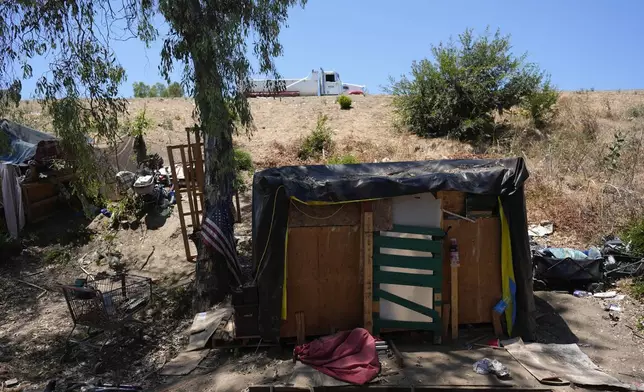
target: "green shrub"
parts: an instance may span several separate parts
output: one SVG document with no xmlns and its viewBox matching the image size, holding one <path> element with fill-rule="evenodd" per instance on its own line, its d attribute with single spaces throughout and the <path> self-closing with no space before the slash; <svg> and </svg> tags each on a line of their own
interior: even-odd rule
<svg viewBox="0 0 644 392">
<path fill-rule="evenodd" d="M 390 86 L 385 90 L 394 95 L 394 111 L 399 125 L 420 136 L 451 136 L 464 140 L 479 140 L 492 137 L 495 131 L 494 112 L 500 113 L 522 103 L 529 97 L 548 88 L 548 76 L 533 64 L 525 63 L 525 56 L 514 56 L 508 36 L 502 36 L 498 30 L 492 37 L 488 32 L 481 36 L 474 36 L 473 31 L 469 29 L 460 35 L 457 44 L 451 42 L 432 47 L 432 58 L 413 62 L 410 75 L 397 80 L 390 78 Z M 552 98 L 549 92 L 545 97 L 547 103 Z M 539 103 L 535 108 L 543 106 Z"/>
<path fill-rule="evenodd" d="M 337 98 L 336 102 L 339 103 L 341 109 L 343 110 L 347 110 L 351 109 L 352 105 L 352 100 L 349 96 L 345 95 L 341 95 Z"/>
<path fill-rule="evenodd" d="M 350 154 L 346 154 L 348 155 L 340 156 L 333 156 L 328 159 L 327 164 L 335 165 L 338 164 L 355 164 L 359 163 L 357 158 Z"/>
<path fill-rule="evenodd" d="M 528 112 L 536 127 L 541 128 L 547 125 L 552 119 L 555 113 L 554 108 L 559 96 L 559 92 L 546 81 L 542 87 L 525 98 L 521 104 L 521 107 Z"/>
<path fill-rule="evenodd" d="M 627 242 L 630 243 L 630 248 L 633 253 L 638 256 L 644 256 L 644 219 L 639 218 L 632 221 L 626 225 L 626 229 L 621 233 L 621 237 Z"/>
<path fill-rule="evenodd" d="M 162 128 L 168 131 L 172 131 L 174 130 L 174 126 L 172 120 L 169 118 L 165 118 L 161 124 L 160 124 Z"/>
<path fill-rule="evenodd" d="M 144 109 L 136 114 L 133 120 L 125 125 L 129 127 L 129 132 L 131 136 L 144 136 L 148 130 L 152 127 L 152 121 L 146 114 L 146 109 L 144 106 Z"/>
<path fill-rule="evenodd" d="M 318 158 L 325 153 L 330 153 L 334 146 L 331 129 L 326 124 L 329 118 L 325 115 L 319 114 L 317 120 L 316 127 L 302 142 L 298 152 L 298 157 L 302 160 L 306 160 L 310 158 Z"/>
<path fill-rule="evenodd" d="M 43 256 L 43 261 L 47 264 L 67 264 L 71 261 L 72 257 L 70 250 L 68 248 L 58 245 L 54 245 L 54 246 L 45 250 Z"/>
<path fill-rule="evenodd" d="M 245 192 L 248 188 L 246 180 L 247 174 L 254 170 L 254 165 L 252 160 L 252 156 L 246 151 L 239 148 L 234 148 L 234 157 L 235 177 L 233 183 L 233 188 L 239 192 Z"/>
<path fill-rule="evenodd" d="M 234 162 L 236 171 L 252 171 L 254 168 L 252 157 L 247 151 L 238 148 L 234 148 Z"/>
<path fill-rule="evenodd" d="M 627 116 L 633 118 L 637 118 L 644 117 L 644 105 L 639 105 L 632 107 L 627 110 Z"/>
</svg>

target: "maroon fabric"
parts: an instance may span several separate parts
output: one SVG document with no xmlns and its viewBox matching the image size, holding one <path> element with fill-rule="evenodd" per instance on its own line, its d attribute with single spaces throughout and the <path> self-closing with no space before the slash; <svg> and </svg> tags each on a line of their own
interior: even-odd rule
<svg viewBox="0 0 644 392">
<path fill-rule="evenodd" d="M 297 359 L 323 373 L 341 381 L 361 385 L 367 383 L 376 377 L 380 370 L 380 365 L 375 345 L 375 340 L 364 328 L 357 328 L 351 331 L 344 331 L 295 347 L 294 354 Z"/>
</svg>

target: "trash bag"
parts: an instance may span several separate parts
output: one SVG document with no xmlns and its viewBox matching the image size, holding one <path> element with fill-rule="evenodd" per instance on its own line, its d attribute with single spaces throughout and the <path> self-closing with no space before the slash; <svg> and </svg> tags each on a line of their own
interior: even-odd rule
<svg viewBox="0 0 644 392">
<path fill-rule="evenodd" d="M 569 257 L 559 258 L 554 256 L 554 254 L 570 254 L 570 252 L 552 252 L 547 248 L 534 252 L 533 257 L 534 279 L 551 289 L 564 289 L 571 290 L 581 288 L 585 289 L 591 284 L 603 281 L 604 277 L 604 257 L 596 257 L 590 258 L 579 251 L 571 253 L 576 257 Z"/>
</svg>

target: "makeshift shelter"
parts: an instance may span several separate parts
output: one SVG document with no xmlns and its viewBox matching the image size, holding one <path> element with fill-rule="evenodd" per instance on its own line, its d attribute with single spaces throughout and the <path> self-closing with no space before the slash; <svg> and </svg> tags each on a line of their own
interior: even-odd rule
<svg viewBox="0 0 644 392">
<path fill-rule="evenodd" d="M 253 246 L 254 280 L 258 294 L 258 332 L 264 340 L 283 337 L 327 334 L 337 330 L 363 326 L 376 334 L 389 328 L 442 330 L 442 305 L 450 304 L 458 324 L 492 322 L 492 307 L 503 299 L 507 307 L 505 314 L 508 333 L 531 339 L 535 329 L 532 269 L 527 232 L 526 210 L 523 185 L 529 174 L 522 158 L 487 160 L 453 160 L 271 168 L 255 173 L 253 184 Z M 450 243 L 453 238 L 459 245 L 460 267 L 450 266 Z"/>
<path fill-rule="evenodd" d="M 2 203 L 3 215 L 8 231 L 12 237 L 17 237 L 19 232 L 27 221 L 36 221 L 52 212 L 58 198 L 57 184 L 68 181 L 72 177 L 72 173 L 58 173 L 55 183 L 51 181 L 40 181 L 35 167 L 62 157 L 62 150 L 58 140 L 53 136 L 5 119 L 0 119 L 0 173 L 2 193 Z M 30 167 L 31 178 L 26 178 L 21 175 Z"/>
</svg>

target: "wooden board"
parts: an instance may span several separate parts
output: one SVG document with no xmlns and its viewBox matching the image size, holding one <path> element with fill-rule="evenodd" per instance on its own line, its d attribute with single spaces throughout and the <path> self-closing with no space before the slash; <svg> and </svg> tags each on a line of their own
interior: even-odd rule
<svg viewBox="0 0 644 392">
<path fill-rule="evenodd" d="M 289 207 L 288 218 L 288 224 L 290 228 L 301 227 L 343 226 L 360 225 L 360 207 L 361 203 L 349 203 L 333 205 L 311 206 L 293 200 Z"/>
<path fill-rule="evenodd" d="M 454 191 L 439 191 L 436 198 L 441 199 L 441 208 L 448 211 L 464 216 L 466 207 L 465 203 L 466 197 L 466 193 L 462 192 Z"/>
<path fill-rule="evenodd" d="M 389 199 L 384 199 L 376 200 L 372 202 L 373 216 L 373 231 L 382 231 L 391 230 L 393 226 L 392 199 L 388 198 Z"/>
<path fill-rule="evenodd" d="M 488 323 L 492 322 L 490 311 L 502 296 L 501 289 L 500 231 L 500 223 L 498 218 L 480 218 L 474 223 L 458 219 L 445 219 L 442 224 L 445 231 L 451 226 L 445 241 L 443 263 L 445 273 L 443 279 L 443 292 L 451 292 L 450 275 L 449 246 L 449 238 L 456 238 L 458 243 L 460 263 L 458 274 L 459 289 L 458 294 L 458 314 L 459 324 L 480 323 Z M 450 310 L 454 311 L 456 307 L 452 306 Z"/>
<path fill-rule="evenodd" d="M 459 288 L 458 290 L 459 283 L 458 278 L 459 266 L 453 265 L 455 266 L 451 266 L 450 273 L 450 287 L 451 293 L 450 297 L 451 313 L 451 318 L 450 322 L 451 328 L 451 335 L 452 339 L 458 339 L 459 331 L 458 327 L 460 322 L 459 319 Z"/>
<path fill-rule="evenodd" d="M 305 312 L 304 323 L 307 336 L 326 335 L 335 331 L 354 328 L 362 325 L 363 309 L 363 292 L 359 274 L 360 256 L 360 225 L 350 226 L 306 227 L 289 228 L 287 256 L 287 318 L 283 323 L 281 329 L 281 337 L 296 337 L 297 333 L 295 312 Z"/>
<path fill-rule="evenodd" d="M 199 313 L 195 315 L 189 332 L 190 334 L 188 348 L 187 346 L 186 351 L 200 350 L 206 347 L 211 337 L 219 327 L 223 320 L 229 320 L 233 313 L 233 307 L 224 307 L 215 310 Z"/>
<path fill-rule="evenodd" d="M 373 212 L 365 211 L 363 214 L 362 236 L 364 253 L 363 254 L 364 257 L 363 264 L 363 326 L 369 333 L 373 333 Z"/>
</svg>

